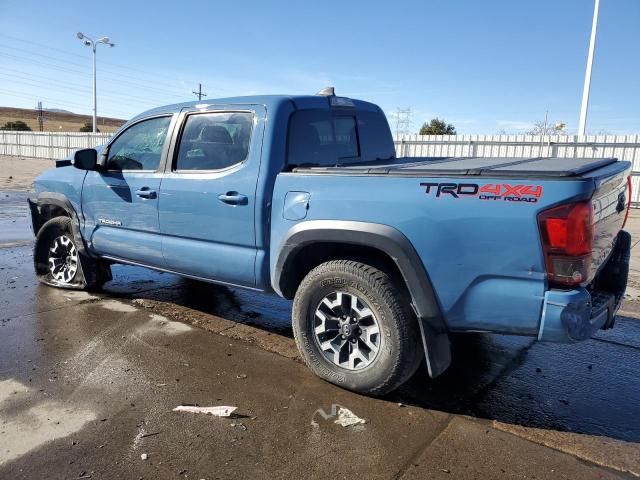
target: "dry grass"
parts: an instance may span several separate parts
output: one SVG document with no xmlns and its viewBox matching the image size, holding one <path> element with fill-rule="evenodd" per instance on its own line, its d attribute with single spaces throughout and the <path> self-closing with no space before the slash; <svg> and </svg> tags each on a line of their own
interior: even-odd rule
<svg viewBox="0 0 640 480">
<path fill-rule="evenodd" d="M 92 117 L 88 115 L 82 115 L 70 113 L 44 111 L 44 123 L 43 127 L 44 131 L 59 132 L 78 132 L 81 127 L 86 123 L 92 124 Z M 34 131 L 39 131 L 36 110 L 7 107 L 0 107 L 0 126 L 4 125 L 6 122 L 19 120 L 23 121 Z M 107 133 L 116 131 L 125 121 L 121 119 L 98 117 L 98 129 L 102 132 Z"/>
</svg>

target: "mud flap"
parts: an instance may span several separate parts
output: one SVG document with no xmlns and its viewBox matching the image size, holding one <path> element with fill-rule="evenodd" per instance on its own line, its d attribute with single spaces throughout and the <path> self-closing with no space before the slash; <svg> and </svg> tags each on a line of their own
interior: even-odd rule
<svg viewBox="0 0 640 480">
<path fill-rule="evenodd" d="M 437 328 L 434 326 L 442 323 L 439 319 L 432 318 L 428 319 L 418 317 L 418 321 L 425 353 L 425 357 L 430 378 L 436 378 L 446 370 L 451 363 L 451 352 L 450 341 L 447 333 L 444 328 Z"/>
</svg>

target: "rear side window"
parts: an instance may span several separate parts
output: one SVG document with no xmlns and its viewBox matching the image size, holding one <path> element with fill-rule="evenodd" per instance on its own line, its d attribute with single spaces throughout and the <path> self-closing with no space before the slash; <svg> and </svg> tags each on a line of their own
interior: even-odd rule
<svg viewBox="0 0 640 480">
<path fill-rule="evenodd" d="M 354 162 L 360 158 L 359 145 L 357 135 L 357 121 L 355 115 L 334 115 L 330 110 L 303 110 L 293 114 L 290 124 L 288 152 L 288 165 L 300 165 L 309 164 L 326 166 Z"/>
<path fill-rule="evenodd" d="M 175 164 L 175 170 L 220 170 L 237 164 L 245 160 L 248 154 L 253 120 L 252 114 L 245 112 L 214 112 L 216 113 L 193 114 L 188 116 L 182 133 Z"/>
<path fill-rule="evenodd" d="M 354 164 L 392 158 L 396 154 L 389 127 L 384 114 L 379 111 L 358 110 L 351 112 L 323 109 L 321 110 L 302 110 L 294 113 L 290 119 L 287 162 L 289 166 L 332 166 L 346 164 Z"/>
</svg>

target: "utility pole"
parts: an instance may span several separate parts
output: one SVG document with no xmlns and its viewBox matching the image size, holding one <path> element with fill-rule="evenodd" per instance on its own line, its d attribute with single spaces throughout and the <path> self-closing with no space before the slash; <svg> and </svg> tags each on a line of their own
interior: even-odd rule
<svg viewBox="0 0 640 480">
<path fill-rule="evenodd" d="M 591 34 L 589 48 L 586 70 L 584 83 L 582 100 L 578 132 L 578 135 L 585 135 L 586 124 L 587 120 L 588 106 L 590 91 L 590 86 L 592 73 L 593 59 L 594 55 L 598 21 L 600 0 L 595 0 L 594 12 L 593 17 Z"/>
<path fill-rule="evenodd" d="M 44 131 L 44 116 L 43 112 L 42 103 L 41 101 L 38 101 L 37 108 L 37 118 L 39 129 L 40 132 Z"/>
<path fill-rule="evenodd" d="M 541 134 L 540 144 L 540 148 L 539 157 L 542 157 L 542 153 L 544 144 L 544 140 L 547 133 L 548 115 L 548 110 L 546 110 L 545 115 L 543 127 Z"/>
<path fill-rule="evenodd" d="M 193 91 L 191 92 L 197 96 L 199 101 L 203 100 L 202 99 L 202 97 L 206 97 L 207 95 L 206 93 L 202 92 L 202 85 L 200 82 L 199 86 L 198 91 Z"/>
</svg>

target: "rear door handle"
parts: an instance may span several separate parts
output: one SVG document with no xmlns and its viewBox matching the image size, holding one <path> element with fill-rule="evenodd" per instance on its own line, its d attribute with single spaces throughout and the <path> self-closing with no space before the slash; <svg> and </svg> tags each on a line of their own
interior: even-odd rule
<svg viewBox="0 0 640 480">
<path fill-rule="evenodd" d="M 234 191 L 230 191 L 219 195 L 218 199 L 224 203 L 231 205 L 244 205 L 248 204 L 248 199 L 246 196 Z"/>
<path fill-rule="evenodd" d="M 142 198 L 151 199 L 156 198 L 156 191 L 151 189 L 148 187 L 142 187 L 142 188 L 138 190 L 135 192 L 138 197 Z"/>
</svg>

